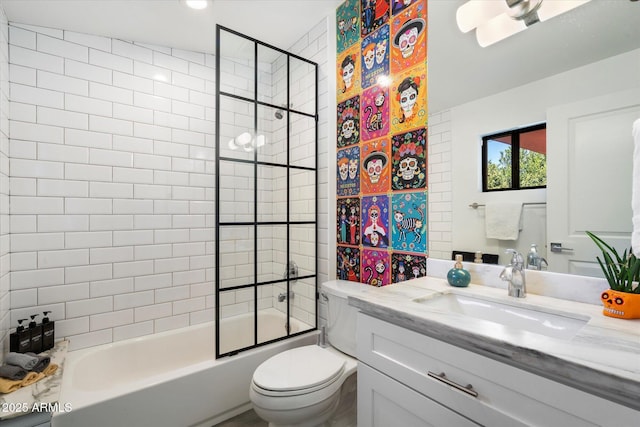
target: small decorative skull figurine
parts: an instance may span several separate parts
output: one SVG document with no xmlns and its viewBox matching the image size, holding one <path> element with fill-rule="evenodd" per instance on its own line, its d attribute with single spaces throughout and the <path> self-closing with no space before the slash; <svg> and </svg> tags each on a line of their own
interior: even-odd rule
<svg viewBox="0 0 640 427">
<path fill-rule="evenodd" d="M 342 127 L 341 133 L 344 138 L 348 140 L 352 137 L 353 133 L 355 130 L 355 124 L 353 119 L 348 119 L 343 122 Z"/>
<path fill-rule="evenodd" d="M 354 179 L 356 178 L 358 169 L 358 160 L 356 159 L 350 159 L 349 161 L 348 172 L 349 178 L 353 180 Z"/>
<path fill-rule="evenodd" d="M 371 70 L 374 64 L 375 60 L 375 45 L 372 43 L 366 47 L 363 55 L 364 59 L 365 66 L 367 70 Z"/>
<path fill-rule="evenodd" d="M 601 294 L 601 298 L 604 306 L 603 313 L 606 316 L 625 319 L 633 319 L 640 318 L 640 294 L 628 293 L 608 289 Z"/>
<path fill-rule="evenodd" d="M 339 172 L 341 180 L 347 180 L 348 176 L 348 161 L 346 158 L 342 158 L 339 164 Z"/>
<path fill-rule="evenodd" d="M 419 171 L 418 160 L 414 157 L 409 156 L 402 159 L 399 164 L 399 169 L 397 173 L 403 180 L 408 181 L 412 180 Z"/>
<path fill-rule="evenodd" d="M 382 64 L 384 60 L 387 48 L 387 39 L 380 41 L 376 44 L 375 53 L 375 62 L 378 64 Z"/>
</svg>

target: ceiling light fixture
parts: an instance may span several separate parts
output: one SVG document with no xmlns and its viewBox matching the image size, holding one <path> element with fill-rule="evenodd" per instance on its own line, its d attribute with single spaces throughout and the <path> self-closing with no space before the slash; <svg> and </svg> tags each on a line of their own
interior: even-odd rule
<svg viewBox="0 0 640 427">
<path fill-rule="evenodd" d="M 486 47 L 519 32 L 536 23 L 547 20 L 589 2 L 591 0 L 555 0 L 551 1 L 535 0 L 471 0 L 459 7 L 456 13 L 456 20 L 459 28 L 464 34 L 476 28 L 476 37 L 480 47 Z"/>
<path fill-rule="evenodd" d="M 208 7 L 208 1 L 206 0 L 184 0 L 184 3 L 189 7 L 193 9 L 200 10 L 204 9 Z"/>
</svg>

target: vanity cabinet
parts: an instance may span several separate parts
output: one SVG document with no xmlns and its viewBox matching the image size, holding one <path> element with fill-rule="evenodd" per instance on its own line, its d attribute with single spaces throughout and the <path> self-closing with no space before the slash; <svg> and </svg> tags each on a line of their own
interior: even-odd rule
<svg viewBox="0 0 640 427">
<path fill-rule="evenodd" d="M 359 312 L 357 328 L 358 380 L 358 418 L 361 425 L 452 426 L 482 425 L 489 426 L 557 426 L 569 427 L 600 426 L 637 426 L 640 412 L 475 353 Z"/>
</svg>

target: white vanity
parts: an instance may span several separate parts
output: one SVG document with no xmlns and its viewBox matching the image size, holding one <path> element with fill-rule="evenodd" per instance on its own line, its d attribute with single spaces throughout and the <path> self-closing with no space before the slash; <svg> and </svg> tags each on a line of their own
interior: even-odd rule
<svg viewBox="0 0 640 427">
<path fill-rule="evenodd" d="M 381 288 L 348 301 L 359 309 L 357 342 L 358 366 L 358 424 L 369 426 L 471 426 L 475 425 L 498 426 L 638 426 L 640 421 L 640 321 L 628 321 L 603 317 L 600 306 L 534 295 L 521 299 L 508 298 L 506 290 L 476 285 L 461 289 L 450 287 L 445 280 L 429 277 Z"/>
</svg>

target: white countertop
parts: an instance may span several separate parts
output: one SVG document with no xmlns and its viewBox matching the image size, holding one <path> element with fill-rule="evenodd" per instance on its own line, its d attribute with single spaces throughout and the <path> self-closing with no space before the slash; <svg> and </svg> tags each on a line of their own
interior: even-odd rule
<svg viewBox="0 0 640 427">
<path fill-rule="evenodd" d="M 63 371 L 64 360 L 67 352 L 69 341 L 63 340 L 56 343 L 53 348 L 43 353 L 49 355 L 51 362 L 58 365 L 58 369 L 53 375 L 46 377 L 35 383 L 7 394 L 0 394 L 0 420 L 3 420 L 29 414 L 38 410 L 52 407 L 58 401 L 60 393 Z"/>
<path fill-rule="evenodd" d="M 432 277 L 426 277 L 379 288 L 372 287 L 349 298 L 349 304 L 370 315 L 542 376 L 633 408 L 640 409 L 640 319 L 626 320 L 607 317 L 602 314 L 602 306 L 531 294 L 524 298 L 508 297 L 506 290 L 472 284 L 466 288 L 456 288 L 449 286 L 446 280 Z M 435 292 L 449 292 L 501 301 L 512 305 L 531 306 L 539 311 L 564 312 L 589 320 L 572 339 L 552 338 L 456 313 L 430 308 L 411 300 L 432 294 Z"/>
</svg>

